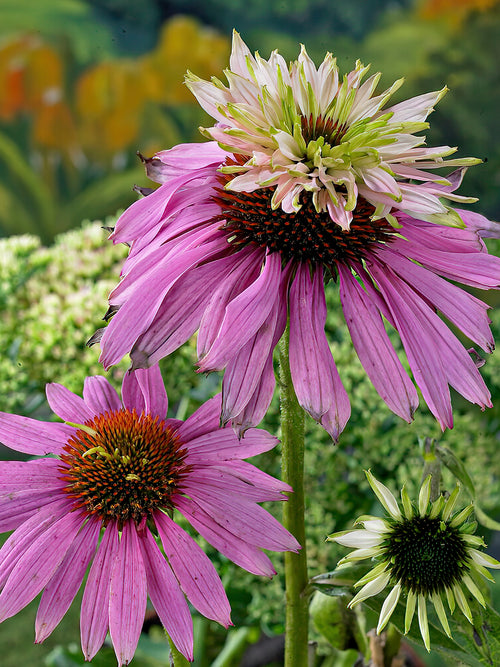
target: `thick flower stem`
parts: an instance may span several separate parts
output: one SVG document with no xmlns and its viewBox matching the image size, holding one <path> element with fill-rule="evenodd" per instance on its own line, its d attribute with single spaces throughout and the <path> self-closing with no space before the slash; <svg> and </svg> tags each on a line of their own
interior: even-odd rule
<svg viewBox="0 0 500 667">
<path fill-rule="evenodd" d="M 295 490 L 284 505 L 283 516 L 283 524 L 295 537 L 303 547 L 298 554 L 285 551 L 286 619 L 285 656 L 285 667 L 305 667 L 308 663 L 308 598 L 306 591 L 308 581 L 305 536 L 304 471 L 304 412 L 298 403 L 292 383 L 289 362 L 289 329 L 288 326 L 279 344 L 280 372 L 281 438 L 282 442 L 282 478 Z"/>
</svg>

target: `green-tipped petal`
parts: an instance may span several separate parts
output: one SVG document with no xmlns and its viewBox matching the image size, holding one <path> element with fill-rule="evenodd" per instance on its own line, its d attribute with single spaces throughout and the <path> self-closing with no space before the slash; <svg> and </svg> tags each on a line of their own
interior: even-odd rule
<svg viewBox="0 0 500 667">
<path fill-rule="evenodd" d="M 430 638 L 428 622 L 427 615 L 426 600 L 424 595 L 418 595 L 418 617 L 420 630 L 423 641 L 426 649 L 430 652 Z"/>
<path fill-rule="evenodd" d="M 428 475 L 424 481 L 422 485 L 419 493 L 418 504 L 419 516 L 425 516 L 429 504 L 430 498 L 430 490 L 432 476 Z"/>
<path fill-rule="evenodd" d="M 403 506 L 403 512 L 406 519 L 411 519 L 413 516 L 413 508 L 411 500 L 405 486 L 402 487 L 401 494 L 401 498 Z"/>
<path fill-rule="evenodd" d="M 474 563 L 475 563 L 484 567 L 487 567 L 495 569 L 500 569 L 500 562 L 488 554 L 474 549 L 470 549 L 470 555 Z"/>
<path fill-rule="evenodd" d="M 401 592 L 401 586 L 398 582 L 394 587 L 387 597 L 384 602 L 380 613 L 379 620 L 377 627 L 377 635 L 382 631 L 389 621 L 392 614 L 395 609 L 399 599 Z"/>
<path fill-rule="evenodd" d="M 406 635 L 409 632 L 412 622 L 415 610 L 417 598 L 416 594 L 410 591 L 407 596 L 407 599 L 405 615 L 405 629 L 404 631 Z"/>
<path fill-rule="evenodd" d="M 450 609 L 450 613 L 453 614 L 455 609 L 455 599 L 452 588 L 446 588 L 445 591 L 449 608 Z"/>
<path fill-rule="evenodd" d="M 380 482 L 372 475 L 371 471 L 365 471 L 369 483 L 375 494 L 383 506 L 393 519 L 400 520 L 402 517 L 397 501 L 394 496 L 387 487 Z"/>
<path fill-rule="evenodd" d="M 455 527 L 459 526 L 466 521 L 468 517 L 472 514 L 474 510 L 474 506 L 471 504 L 465 508 L 454 517 L 450 522 L 450 526 Z"/>
<path fill-rule="evenodd" d="M 474 582 L 468 574 L 463 577 L 463 582 L 466 586 L 470 592 L 484 608 L 486 607 L 486 603 L 482 594 L 478 587 Z"/>
<path fill-rule="evenodd" d="M 443 496 L 439 496 L 436 501 L 434 501 L 431 505 L 431 510 L 429 514 L 429 518 L 436 518 L 436 517 L 441 515 L 443 506 L 444 506 L 445 502 Z"/>
<path fill-rule="evenodd" d="M 469 621 L 472 625 L 473 620 L 470 608 L 463 592 L 459 584 L 456 584 L 453 589 L 458 606 L 464 615 Z"/>
<path fill-rule="evenodd" d="M 451 634 L 447 617 L 445 609 L 440 594 L 434 594 L 431 598 L 435 608 L 437 614 L 443 628 L 447 636 L 451 638 Z"/>
<path fill-rule="evenodd" d="M 374 580 L 365 585 L 355 596 L 351 601 L 348 606 L 351 607 L 368 598 L 376 595 L 382 591 L 386 587 L 389 582 L 390 578 L 390 573 L 384 573 Z"/>
<path fill-rule="evenodd" d="M 386 571 L 388 563 L 384 562 L 379 564 L 371 570 L 358 581 L 356 582 L 355 587 L 363 586 L 376 578 Z"/>
</svg>

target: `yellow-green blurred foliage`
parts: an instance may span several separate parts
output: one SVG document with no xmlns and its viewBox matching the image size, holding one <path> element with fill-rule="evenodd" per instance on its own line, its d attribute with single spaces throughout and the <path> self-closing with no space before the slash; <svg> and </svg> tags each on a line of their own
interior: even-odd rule
<svg viewBox="0 0 500 667">
<path fill-rule="evenodd" d="M 184 74 L 189 67 L 205 78 L 220 74 L 229 57 L 229 39 L 201 25 L 193 18 L 177 16 L 167 21 L 160 31 L 157 44 L 152 51 L 134 59 L 122 57 L 107 58 L 78 72 L 68 42 L 49 43 L 35 33 L 18 35 L 4 40 L 0 45 L 0 175 L 4 184 L 0 189 L 0 232 L 4 234 L 27 232 L 38 233 L 47 241 L 57 232 L 76 225 L 84 217 L 110 214 L 133 201 L 132 184 L 144 176 L 134 153 L 139 149 L 147 154 L 196 137 L 197 128 L 203 117 L 194 98 L 184 85 Z"/>
</svg>

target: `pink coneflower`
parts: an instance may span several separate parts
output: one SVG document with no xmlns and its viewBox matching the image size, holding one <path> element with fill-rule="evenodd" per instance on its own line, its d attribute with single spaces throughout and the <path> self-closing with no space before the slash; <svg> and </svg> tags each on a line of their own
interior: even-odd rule
<svg viewBox="0 0 500 667">
<path fill-rule="evenodd" d="M 102 363 L 108 368 L 130 352 L 134 369 L 146 367 L 172 352 L 198 330 L 199 370 L 205 372 L 224 369 L 221 421 L 230 422 L 240 435 L 262 419 L 274 391 L 273 351 L 289 320 L 290 369 L 299 403 L 336 439 L 350 416 L 349 400 L 338 373 L 324 331 L 326 312 L 324 285 L 331 278 L 339 284 L 342 307 L 354 347 L 371 381 L 390 409 L 409 422 L 418 404 L 417 391 L 386 334 L 386 322 L 398 331 L 416 384 L 442 428 L 453 426 L 449 385 L 480 407 L 490 406 L 490 395 L 468 351 L 438 315 L 437 311 L 488 353 L 494 347 L 485 304 L 445 279 L 484 289 L 500 286 L 500 259 L 489 255 L 480 236 L 497 234 L 495 226 L 478 214 L 453 209 L 442 200 L 472 201 L 455 194 L 470 159 L 443 160 L 455 149 L 423 147 L 425 137 L 414 135 L 429 126 L 425 120 L 444 90 L 383 108 L 401 82 L 374 96 L 379 74 L 362 81 L 367 69 L 359 65 L 340 81 L 336 64 L 329 54 L 317 70 L 304 50 L 289 68 L 276 52 L 268 61 L 253 55 L 235 34 L 227 87 L 217 80 L 206 82 L 189 75 L 188 86 L 219 123 L 204 131 L 214 142 L 180 145 L 146 160 L 147 173 L 162 186 L 130 207 L 118 221 L 111 239 L 132 245 L 118 285 L 110 295 L 109 323 L 101 338 Z M 446 177 L 434 175 L 431 169 L 462 166 Z"/>
<path fill-rule="evenodd" d="M 197 543 L 173 519 L 177 509 L 208 542 L 238 565 L 255 574 L 271 576 L 275 573 L 268 556 L 260 549 L 298 550 L 298 543 L 258 502 L 287 499 L 282 492 L 291 488 L 241 459 L 272 449 L 277 440 L 262 430 L 249 430 L 244 449 L 231 428 L 219 429 L 220 395 L 204 403 L 186 422 L 166 418 L 167 398 L 158 366 L 124 376 L 121 399 L 103 376 L 88 377 L 84 384 L 83 399 L 57 383 L 46 386 L 49 405 L 66 423 L 43 422 L 0 412 L 0 441 L 15 450 L 41 457 L 30 461 L 0 462 L 0 530 L 13 532 L 0 551 L 0 622 L 18 612 L 43 591 L 36 619 L 36 642 L 41 642 L 53 631 L 68 609 L 90 565 L 81 608 L 81 642 L 86 660 L 92 659 L 102 645 L 109 630 L 119 665 L 128 664 L 134 654 L 142 628 L 148 595 L 172 641 L 187 659 L 193 659 L 193 629 L 187 599 L 200 613 L 226 627 L 231 624 L 229 603 L 215 568 Z"/>
</svg>

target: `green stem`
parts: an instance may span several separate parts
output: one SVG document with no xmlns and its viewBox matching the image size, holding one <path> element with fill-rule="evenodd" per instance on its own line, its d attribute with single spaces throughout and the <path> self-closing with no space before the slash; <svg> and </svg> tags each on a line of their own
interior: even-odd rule
<svg viewBox="0 0 500 667">
<path fill-rule="evenodd" d="M 282 443 L 282 479 L 294 489 L 283 509 L 283 524 L 295 537 L 303 547 L 298 554 L 285 551 L 286 621 L 285 650 L 285 667 L 305 667 L 308 663 L 308 596 L 306 592 L 308 582 L 305 534 L 304 467 L 304 411 L 298 403 L 292 383 L 289 362 L 289 330 L 288 325 L 279 344 L 280 376 L 281 439 Z"/>
</svg>

